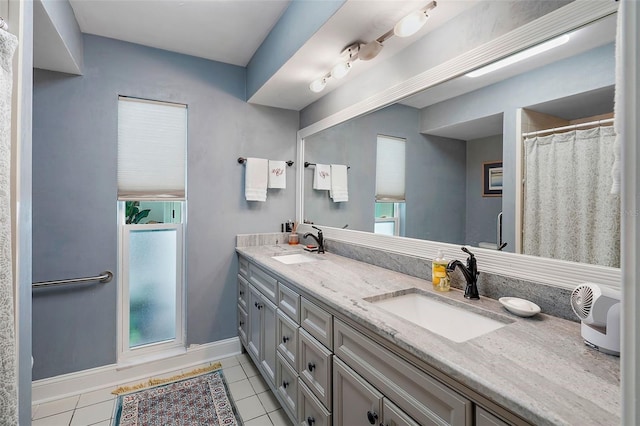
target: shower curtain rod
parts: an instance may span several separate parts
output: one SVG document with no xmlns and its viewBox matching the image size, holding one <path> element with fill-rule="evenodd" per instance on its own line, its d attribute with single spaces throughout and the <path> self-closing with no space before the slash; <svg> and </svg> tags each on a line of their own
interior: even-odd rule
<svg viewBox="0 0 640 426">
<path fill-rule="evenodd" d="M 522 137 L 535 136 L 546 133 L 556 133 L 554 132 L 573 130 L 582 127 L 586 127 L 598 125 L 609 124 L 614 122 L 613 118 L 609 119 L 599 120 L 588 122 L 565 126 L 525 133 L 522 133 Z"/>
</svg>

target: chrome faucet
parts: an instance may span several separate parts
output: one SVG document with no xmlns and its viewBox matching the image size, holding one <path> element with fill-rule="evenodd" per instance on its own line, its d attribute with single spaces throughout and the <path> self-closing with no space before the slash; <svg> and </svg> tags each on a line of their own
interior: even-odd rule
<svg viewBox="0 0 640 426">
<path fill-rule="evenodd" d="M 459 267 L 465 278 L 466 282 L 464 297 L 470 299 L 480 299 L 477 284 L 477 279 L 479 274 L 475 257 L 465 246 L 460 249 L 469 255 L 466 266 L 460 260 L 452 260 L 447 266 L 447 271 L 452 272 L 458 267 Z"/>
<path fill-rule="evenodd" d="M 318 248 L 317 252 L 320 253 L 325 253 L 324 244 L 323 234 L 321 229 L 316 227 L 312 225 L 312 228 L 316 229 L 318 231 L 318 235 L 317 236 L 313 234 L 310 232 L 305 233 L 302 238 L 312 237 L 316 242 L 318 246 Z"/>
</svg>

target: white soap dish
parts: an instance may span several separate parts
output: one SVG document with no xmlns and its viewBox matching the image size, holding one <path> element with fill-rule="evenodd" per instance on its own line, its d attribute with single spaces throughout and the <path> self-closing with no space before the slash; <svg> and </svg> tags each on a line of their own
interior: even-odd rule
<svg viewBox="0 0 640 426">
<path fill-rule="evenodd" d="M 541 311 L 540 307 L 536 304 L 530 301 L 524 299 L 512 297 L 502 297 L 498 300 L 505 308 L 516 315 L 523 317 L 529 317 L 535 315 Z"/>
</svg>

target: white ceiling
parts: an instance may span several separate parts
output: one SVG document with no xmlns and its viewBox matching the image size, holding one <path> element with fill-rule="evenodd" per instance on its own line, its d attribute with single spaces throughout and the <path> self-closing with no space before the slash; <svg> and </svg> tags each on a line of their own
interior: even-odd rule
<svg viewBox="0 0 640 426">
<path fill-rule="evenodd" d="M 291 0 L 69 0 L 82 32 L 111 38 L 241 66 L 246 66 L 254 54 L 286 9 Z M 368 42 L 377 38 L 392 28 L 395 23 L 405 15 L 426 5 L 430 0 L 348 0 L 248 101 L 253 103 L 295 110 L 301 109 L 380 62 L 394 55 L 456 15 L 475 4 L 479 0 L 438 0 L 438 6 L 430 14 L 430 19 L 422 30 L 413 36 L 406 38 L 394 37 L 385 42 L 381 54 L 372 61 L 358 61 L 348 76 L 340 81 L 332 81 L 322 93 L 314 93 L 308 90 L 309 83 L 327 72 L 337 63 L 341 50 L 355 42 Z M 53 51 L 44 46 L 41 52 Z M 43 58 L 39 63 L 47 63 Z"/>
<path fill-rule="evenodd" d="M 236 65 L 245 66 L 290 3 L 289 0 L 69 0 L 73 9 L 81 31 L 88 33 Z"/>
</svg>

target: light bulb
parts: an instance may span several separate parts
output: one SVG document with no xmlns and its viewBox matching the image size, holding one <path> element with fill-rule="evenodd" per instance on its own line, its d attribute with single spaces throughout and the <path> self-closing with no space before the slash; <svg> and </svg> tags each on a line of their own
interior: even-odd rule
<svg viewBox="0 0 640 426">
<path fill-rule="evenodd" d="M 311 83 L 309 87 L 311 91 L 316 92 L 316 93 L 320 92 L 325 88 L 326 84 L 326 79 L 327 78 L 323 77 L 321 78 L 316 80 Z"/>
<path fill-rule="evenodd" d="M 342 78 L 348 74 L 351 68 L 351 63 L 349 62 L 341 62 L 334 66 L 331 71 L 331 77 L 333 77 L 337 79 L 341 79 Z"/>
<path fill-rule="evenodd" d="M 399 37 L 408 37 L 412 35 L 422 28 L 427 21 L 428 16 L 425 10 L 418 10 L 406 16 L 397 23 L 394 27 L 394 34 Z"/>
</svg>

